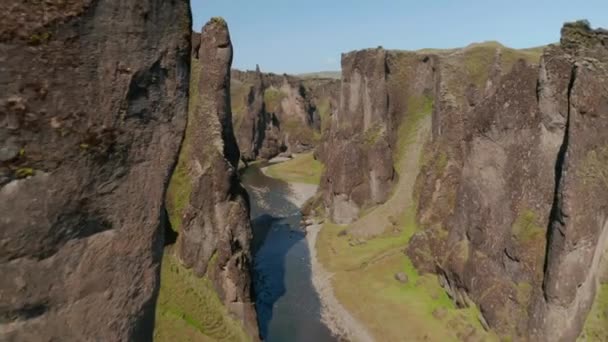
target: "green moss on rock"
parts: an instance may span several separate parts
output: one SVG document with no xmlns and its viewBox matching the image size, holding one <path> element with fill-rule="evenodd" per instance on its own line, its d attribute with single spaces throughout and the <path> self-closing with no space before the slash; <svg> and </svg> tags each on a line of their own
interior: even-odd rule
<svg viewBox="0 0 608 342">
<path fill-rule="evenodd" d="M 535 240 L 539 238 L 543 237 L 545 230 L 539 225 L 536 213 L 528 209 L 524 209 L 518 216 L 513 224 L 512 229 L 512 235 L 518 242 L 523 243 L 527 243 Z"/>
</svg>

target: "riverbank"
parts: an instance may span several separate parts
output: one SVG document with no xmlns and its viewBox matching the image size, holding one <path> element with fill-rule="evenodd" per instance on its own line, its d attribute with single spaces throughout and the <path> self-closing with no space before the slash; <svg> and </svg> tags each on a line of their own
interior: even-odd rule
<svg viewBox="0 0 608 342">
<path fill-rule="evenodd" d="M 340 338 L 342 337 L 352 341 L 369 342 L 374 340 L 365 327 L 350 314 L 340 303 L 335 296 L 332 286 L 331 281 L 333 275 L 325 269 L 317 257 L 316 246 L 316 242 L 318 234 L 322 227 L 319 223 L 306 227 L 306 238 L 310 253 L 311 275 L 311 280 L 321 302 L 321 320 L 330 330 L 332 334 Z M 317 191 L 318 184 L 295 182 L 291 180 L 298 178 L 288 174 L 286 175 L 280 172 L 269 172 L 269 167 L 265 167 L 260 170 L 267 176 L 284 180 L 288 185 L 290 190 L 287 197 L 290 202 L 300 208 L 307 200 L 315 195 Z M 280 168 L 282 171 L 294 169 L 300 171 L 304 167 L 303 163 L 307 163 L 310 156 L 305 155 L 287 162 L 274 164 L 272 168 Z M 306 175 L 306 180 L 318 178 L 320 176 L 312 175 Z M 298 168 L 293 168 L 292 165 L 298 165 Z"/>
<path fill-rule="evenodd" d="M 309 245 L 313 285 L 318 293 L 322 304 L 322 310 L 321 314 L 323 323 L 327 325 L 334 335 L 346 338 L 351 341 L 358 341 L 362 342 L 375 341 L 369 333 L 363 325 L 353 317 L 347 309 L 342 306 L 335 296 L 331 282 L 333 274 L 327 271 L 320 262 L 317 257 L 316 244 L 318 234 L 322 228 L 322 224 L 315 224 L 307 227 L 307 233 L 306 237 Z"/>
</svg>

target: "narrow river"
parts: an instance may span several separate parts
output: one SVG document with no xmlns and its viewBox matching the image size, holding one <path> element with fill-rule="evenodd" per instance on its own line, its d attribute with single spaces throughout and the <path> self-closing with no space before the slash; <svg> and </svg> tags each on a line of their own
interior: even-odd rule
<svg viewBox="0 0 608 342">
<path fill-rule="evenodd" d="M 253 230 L 253 241 L 252 246 L 254 258 L 253 281 L 260 332 L 264 341 L 271 342 L 313 341 L 317 342 L 336 341 L 328 329 L 321 321 L 321 305 L 318 295 L 313 286 L 311 276 L 310 254 L 304 232 L 299 227 L 301 216 L 299 207 L 306 198 L 315 192 L 314 186 L 300 186 L 298 191 L 293 191 L 289 184 L 279 180 L 265 176 L 258 167 L 250 167 L 241 178 L 251 198 L 251 215 Z"/>
</svg>

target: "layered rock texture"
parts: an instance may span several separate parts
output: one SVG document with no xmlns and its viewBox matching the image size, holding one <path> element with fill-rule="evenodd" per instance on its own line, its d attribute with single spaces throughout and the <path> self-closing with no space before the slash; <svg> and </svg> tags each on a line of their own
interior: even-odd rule
<svg viewBox="0 0 608 342">
<path fill-rule="evenodd" d="M 524 340 L 553 341 L 574 341 L 581 333 L 592 340 L 605 340 L 606 314 L 600 312 L 586 320 L 595 298 L 604 297 L 607 268 L 606 253 L 608 246 L 606 163 L 608 112 L 607 86 L 608 34 L 603 30 L 591 30 L 585 21 L 564 25 L 560 46 L 548 46 L 541 55 L 540 49 L 512 50 L 493 43 L 478 44 L 457 50 L 405 52 L 376 49 L 352 52 L 343 56 L 343 76 L 340 109 L 333 117 L 328 140 L 332 147 L 323 157 L 327 168 L 322 185 L 325 203 L 333 220 L 340 223 L 354 222 L 349 228 L 350 235 L 371 237 L 381 234 L 396 223 L 392 219 L 365 220 L 370 211 L 398 212 L 399 205 L 414 209 L 417 230 L 407 245 L 407 256 L 421 273 L 437 273 L 443 287 L 459 307 L 478 305 L 484 323 L 501 336 Z"/>
<path fill-rule="evenodd" d="M 227 25 L 222 18 L 214 18 L 204 26 L 201 34 L 200 48 L 193 72 L 198 72 L 197 87 L 193 87 L 191 94 L 191 108 L 186 135 L 176 172 L 172 179 L 167 200 L 170 218 L 174 229 L 178 231 L 177 244 L 173 252 L 181 264 L 192 271 L 202 285 L 208 279 L 228 311 L 242 323 L 250 337 L 257 338 L 258 334 L 254 308 L 250 296 L 250 246 L 251 232 L 248 195 L 240 183 L 237 171 L 240 154 L 233 131 L 230 103 L 230 70 L 233 52 Z M 234 339 L 234 335 L 214 335 L 214 327 L 206 325 L 205 311 L 190 319 L 199 320 L 202 328 L 196 333 L 203 333 L 209 338 Z M 212 305 L 210 301 L 205 301 L 194 286 L 190 294 L 203 301 L 201 305 L 206 306 Z M 167 311 L 171 310 L 171 303 L 167 303 Z"/>
<path fill-rule="evenodd" d="M 42 2 L 5 1 L 0 4 L 2 23 L 0 30 L 0 257 L 0 341 L 134 341 L 151 340 L 163 242 L 161 219 L 165 190 L 178 152 L 186 122 L 190 57 L 190 14 L 188 1 L 48 1 Z"/>
<path fill-rule="evenodd" d="M 231 91 L 232 99 L 233 119 L 239 146 L 244 160 L 253 160 L 257 158 L 269 159 L 282 153 L 296 153 L 311 150 L 318 146 L 322 138 L 322 123 L 324 119 L 328 119 L 337 107 L 339 81 L 328 78 L 300 78 L 288 75 L 264 74 L 257 66 L 256 71 L 232 71 L 232 86 Z"/>
</svg>

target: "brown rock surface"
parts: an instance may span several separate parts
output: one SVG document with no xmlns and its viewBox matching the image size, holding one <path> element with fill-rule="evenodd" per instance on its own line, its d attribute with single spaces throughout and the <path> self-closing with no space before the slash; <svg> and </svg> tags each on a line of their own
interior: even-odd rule
<svg viewBox="0 0 608 342">
<path fill-rule="evenodd" d="M 0 33 L 0 141 L 3 158 L 0 167 L 0 332 L 1 341 L 83 341 L 92 340 L 115 341 L 151 340 L 163 242 L 161 220 L 165 190 L 181 141 L 186 121 L 190 47 L 190 17 L 188 1 L 126 1 L 3 1 L 0 5 L 1 20 Z"/>
<path fill-rule="evenodd" d="M 237 169 L 240 156 L 233 130 L 230 103 L 230 69 L 233 53 L 228 28 L 224 20 L 220 18 L 213 18 L 202 30 L 199 54 L 200 72 L 198 102 L 195 114 L 190 117 L 187 138 L 189 179 L 192 183 L 188 202 L 184 211 L 178 238 L 179 257 L 185 266 L 193 269 L 198 276 L 207 275 L 213 282 L 220 296 L 230 311 L 242 321 L 251 336 L 258 336 L 254 308 L 250 296 L 250 251 L 251 229 L 249 218 L 249 202 L 247 193 L 241 185 L 238 176 Z"/>
<path fill-rule="evenodd" d="M 595 296 L 601 274 L 607 263 L 602 257 L 608 248 L 608 236 L 606 184 L 608 102 L 606 95 L 608 76 L 608 34 L 603 30 L 591 30 L 585 22 L 564 25 L 560 46 L 547 47 L 539 63 L 539 49 L 513 50 L 494 43 L 474 44 L 462 49 L 421 52 L 384 51 L 380 49 L 353 52 L 343 56 L 343 79 L 340 110 L 333 117 L 324 158 L 327 169 L 322 185 L 325 202 L 334 221 L 349 222 L 358 217 L 360 210 L 384 203 L 390 195 L 396 177 L 389 177 L 392 167 L 398 174 L 403 142 L 408 143 L 407 125 L 412 114 L 425 111 L 427 100 L 432 106 L 432 133 L 425 145 L 412 198 L 416 206 L 419 229 L 408 243 L 407 254 L 419 271 L 437 273 L 444 288 L 459 306 L 478 305 L 488 326 L 500 335 L 542 341 L 574 341 L 580 333 Z M 372 150 L 376 143 L 383 148 Z M 357 235 L 357 228 L 348 232 Z"/>
<path fill-rule="evenodd" d="M 337 106 L 338 94 L 336 90 L 340 85 L 336 80 L 320 78 L 301 78 L 289 75 L 278 75 L 270 73 L 262 73 L 258 66 L 255 71 L 232 70 L 232 86 L 231 93 L 234 116 L 233 120 L 240 148 L 245 160 L 252 160 L 258 158 L 269 159 L 283 152 L 288 153 L 297 153 L 311 150 L 320 144 L 323 118 L 329 119 L 330 115 Z"/>
</svg>

